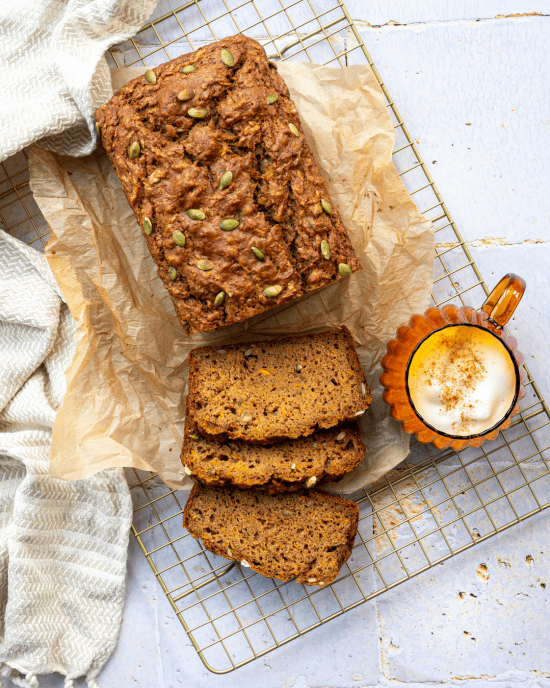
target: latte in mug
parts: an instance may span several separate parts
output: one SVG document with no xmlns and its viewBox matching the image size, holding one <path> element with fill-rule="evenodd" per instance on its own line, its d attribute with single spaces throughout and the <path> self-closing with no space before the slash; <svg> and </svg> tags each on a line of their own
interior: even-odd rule
<svg viewBox="0 0 550 688">
<path fill-rule="evenodd" d="M 444 435 L 461 438 L 482 435 L 494 428 L 509 416 L 516 402 L 519 389 L 519 372 L 513 354 L 503 340 L 489 330 L 476 325 L 457 324 L 447 326 L 435 331 L 421 342 L 413 352 L 409 361 L 406 377 L 408 394 L 415 412 L 429 427 Z"/>
</svg>

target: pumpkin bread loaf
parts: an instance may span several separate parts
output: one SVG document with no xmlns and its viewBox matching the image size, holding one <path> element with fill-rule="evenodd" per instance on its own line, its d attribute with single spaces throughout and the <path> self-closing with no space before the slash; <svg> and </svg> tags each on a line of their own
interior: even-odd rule
<svg viewBox="0 0 550 688">
<path fill-rule="evenodd" d="M 297 576 L 297 581 L 309 585 L 323 586 L 332 582 L 351 553 L 358 523 L 358 507 L 354 502 L 313 490 L 272 495 L 254 490 L 212 487 L 195 484 L 184 509 L 183 524 L 195 539 L 201 539 L 205 548 L 225 558 L 238 560 L 245 567 L 249 567 L 267 577 L 274 577 L 285 581 Z"/>
<path fill-rule="evenodd" d="M 223 347 L 204 347 L 191 350 L 189 358 L 189 390 L 187 408 L 191 421 L 200 434 L 215 441 L 240 440 L 254 444 L 267 444 L 310 435 L 317 429 L 330 428 L 363 414 L 370 404 L 371 396 L 349 332 L 345 327 L 339 330 L 269 341 L 240 343 Z"/>
<path fill-rule="evenodd" d="M 356 421 L 326 430 L 318 430 L 309 436 L 265 446 L 236 441 L 231 441 L 221 444 L 201 436 L 187 413 L 184 440 L 181 457 L 185 472 L 204 484 L 212 486 L 232 485 L 244 489 L 255 487 L 274 494 L 280 492 L 295 491 L 328 481 L 337 481 L 358 465 L 365 456 L 365 447 Z"/>
<path fill-rule="evenodd" d="M 305 139 L 300 119 L 285 83 L 259 43 L 248 37 L 237 35 L 206 46 L 151 69 L 119 90 L 95 115 L 97 129 L 157 265 L 158 273 L 171 297 L 181 323 L 194 333 L 235 323 L 342 279 L 360 268 L 336 207 L 330 200 L 325 184 Z"/>
</svg>

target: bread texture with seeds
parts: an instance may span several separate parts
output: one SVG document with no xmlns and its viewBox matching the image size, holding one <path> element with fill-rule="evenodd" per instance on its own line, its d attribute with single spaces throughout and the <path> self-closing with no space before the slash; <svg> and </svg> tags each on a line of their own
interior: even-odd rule
<svg viewBox="0 0 550 688">
<path fill-rule="evenodd" d="M 125 85 L 94 115 L 102 142 L 121 183 L 182 324 L 194 333 L 235 323 L 347 277 L 360 267 L 335 204 L 330 200 L 325 183 L 306 141 L 299 115 L 283 80 L 259 43 L 240 34 L 190 52 L 155 68 Z"/>
<path fill-rule="evenodd" d="M 265 446 L 236 441 L 231 441 L 221 444 L 201 436 L 188 413 L 186 417 L 185 434 L 181 457 L 182 462 L 192 476 L 204 484 L 212 486 L 233 485 L 243 489 L 259 488 L 272 494 L 303 489 L 309 480 L 318 485 L 324 482 L 337 481 L 358 465 L 365 456 L 365 451 L 357 421 L 326 430 L 318 430 L 309 436 Z"/>
<path fill-rule="evenodd" d="M 234 559 L 267 577 L 274 577 L 284 581 L 295 577 L 303 584 L 323 586 L 332 582 L 351 553 L 358 523 L 358 508 L 355 503 L 342 498 L 313 490 L 272 495 L 255 490 L 212 487 L 195 484 L 184 509 L 183 524 L 194 538 L 201 539 L 205 548 L 228 559 Z"/>
<path fill-rule="evenodd" d="M 298 336 L 262 342 L 247 342 L 223 347 L 205 347 L 192 350 L 189 357 L 189 390 L 187 406 L 192 422 L 201 435 L 220 442 L 230 439 L 259 444 L 270 444 L 287 439 L 310 436 L 317 429 L 330 428 L 361 415 L 370 406 L 371 396 L 349 330 L 343 329 L 323 333 Z"/>
</svg>

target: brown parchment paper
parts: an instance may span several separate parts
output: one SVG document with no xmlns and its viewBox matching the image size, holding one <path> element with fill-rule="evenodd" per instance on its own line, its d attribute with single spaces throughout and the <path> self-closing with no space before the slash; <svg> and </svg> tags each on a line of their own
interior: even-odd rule
<svg viewBox="0 0 550 688">
<path fill-rule="evenodd" d="M 188 351 L 196 346 L 320 330 L 344 324 L 352 331 L 373 396 L 372 407 L 360 421 L 367 452 L 364 462 L 333 488 L 348 493 L 379 478 L 407 455 L 409 438 L 389 416 L 378 379 L 381 372 L 379 362 L 397 327 L 428 306 L 432 281 L 434 238 L 431 223 L 420 215 L 390 160 L 395 133 L 378 84 L 369 66 L 334 69 L 302 63 L 278 65 L 297 105 L 308 142 L 312 148 L 364 269 L 326 289 L 242 323 L 200 335 L 188 336 L 179 323 L 118 180 L 104 152 L 84 158 L 68 158 L 34 147 L 30 158 L 31 186 L 35 197 L 52 230 L 45 254 L 78 326 L 77 353 L 67 373 L 67 393 L 55 421 L 50 463 L 52 476 L 79 480 L 107 467 L 127 466 L 156 471 L 169 486 L 178 488 L 188 484 L 179 459 L 183 433 Z M 112 70 L 115 90 L 141 72 L 134 69 Z"/>
</svg>

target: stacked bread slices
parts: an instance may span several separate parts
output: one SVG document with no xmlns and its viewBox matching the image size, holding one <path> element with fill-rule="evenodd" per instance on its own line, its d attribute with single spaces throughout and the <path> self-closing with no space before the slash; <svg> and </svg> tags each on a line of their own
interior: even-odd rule
<svg viewBox="0 0 550 688">
<path fill-rule="evenodd" d="M 358 507 L 352 502 L 310 489 L 321 483 L 340 479 L 366 456 L 356 419 L 370 406 L 371 396 L 348 329 L 276 340 L 194 349 L 189 358 L 189 391 L 186 407 L 186 423 L 182 457 L 185 472 L 197 480 L 184 511 L 184 527 L 208 549 L 227 558 L 235 559 L 264 575 L 286 580 L 296 576 L 299 581 L 313 586 L 330 584 L 351 552 L 358 522 Z"/>
</svg>

